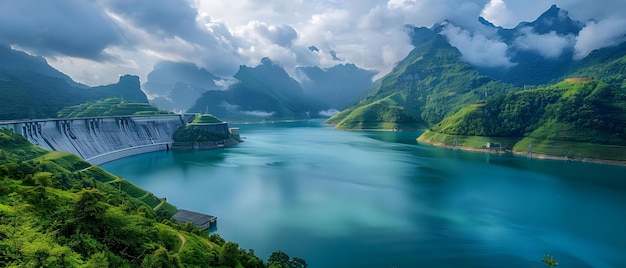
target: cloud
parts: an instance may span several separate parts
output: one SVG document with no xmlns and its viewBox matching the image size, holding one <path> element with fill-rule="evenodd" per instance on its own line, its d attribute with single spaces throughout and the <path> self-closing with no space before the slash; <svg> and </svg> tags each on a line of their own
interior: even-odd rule
<svg viewBox="0 0 626 268">
<path fill-rule="evenodd" d="M 269 117 L 275 114 L 276 113 L 272 111 L 270 112 L 257 110 L 251 111 L 240 110 L 240 106 L 239 105 L 231 104 L 223 100 L 219 106 L 223 108 L 229 112 L 236 113 L 240 113 L 246 115 L 258 117 Z"/>
<path fill-rule="evenodd" d="M 323 110 L 318 112 L 320 116 L 327 117 L 331 117 L 339 113 L 341 111 L 334 109 L 330 109 L 328 110 Z"/>
<path fill-rule="evenodd" d="M 512 44 L 517 48 L 536 51 L 547 57 L 553 57 L 576 42 L 577 57 L 583 57 L 593 50 L 622 40 L 626 10 L 623 0 L 604 0 L 600 3 L 586 0 L 535 0 L 531 6 L 526 0 L 372 0 L 350 1 L 326 0 L 269 0 L 265 1 L 249 0 L 227 1 L 179 0 L 146 1 L 140 0 L 66 0 L 46 1 L 24 0 L 0 0 L 0 42 L 43 56 L 53 65 L 77 80 L 91 85 L 116 82 L 119 76 L 126 73 L 137 74 L 144 80 L 156 61 L 165 60 L 192 62 L 217 75 L 226 77 L 235 73 L 241 64 L 254 66 L 264 57 L 269 57 L 292 73 L 297 66 L 318 66 L 326 69 L 337 64 L 336 59 L 378 72 L 378 78 L 390 71 L 412 48 L 405 28 L 406 24 L 429 27 L 446 19 L 456 26 L 446 28 L 446 35 L 471 63 L 493 66 L 511 66 L 504 44 L 494 37 L 494 33 L 478 23 L 477 17 L 482 15 L 496 24 L 511 28 L 523 21 L 532 21 L 553 4 L 569 11 L 569 15 L 588 24 L 578 37 L 560 36 L 549 33 L 541 36 L 527 31 Z"/>
<path fill-rule="evenodd" d="M 559 35 L 554 31 L 549 32 L 551 33 L 541 35 L 534 33 L 531 27 L 526 27 L 521 29 L 517 34 L 521 35 L 514 40 L 514 46 L 520 49 L 534 51 L 547 58 L 559 58 L 565 49 L 570 49 L 574 47 L 576 40 L 574 35 Z"/>
<path fill-rule="evenodd" d="M 585 57 L 592 51 L 600 48 L 613 46 L 626 41 L 626 18 L 620 18 L 613 17 L 598 21 L 589 21 L 576 38 L 575 53 L 575 58 L 580 59 Z"/>
<path fill-rule="evenodd" d="M 220 89 L 218 90 L 226 90 L 231 86 L 237 83 L 238 81 L 237 79 L 230 77 L 226 78 L 222 78 L 218 80 L 214 80 L 215 85 L 219 87 Z"/>
<path fill-rule="evenodd" d="M 160 36 L 168 38 L 179 37 L 190 40 L 195 38 L 195 34 L 198 33 L 196 19 L 198 13 L 197 9 L 193 8 L 188 0 L 160 0 L 156 3 L 150 1 L 138 0 L 103 0 L 102 2 L 109 11 L 123 17 L 136 26 L 150 32 L 154 35 Z"/>
<path fill-rule="evenodd" d="M 275 112 L 269 112 L 257 110 L 253 110 L 255 111 L 241 111 L 242 114 L 251 116 L 260 117 L 269 117 L 275 114 Z"/>
<path fill-rule="evenodd" d="M 464 60 L 478 66 L 489 67 L 510 67 L 515 65 L 507 55 L 508 46 L 501 41 L 489 39 L 484 35 L 476 32 L 472 33 L 459 27 L 453 25 L 449 23 L 445 27 L 441 34 L 447 37 L 450 43 L 462 52 Z"/>
<path fill-rule="evenodd" d="M 483 9 L 480 15 L 496 25 L 501 25 L 510 27 L 514 26 L 513 16 L 512 12 L 508 9 L 506 3 L 502 0 L 491 0 Z"/>
<path fill-rule="evenodd" d="M 31 0 L 8 0 L 0 2 L 0 42 L 18 46 L 38 55 L 55 57 L 60 56 L 69 56 L 104 61 L 116 60 L 114 56 L 105 52 L 105 48 L 114 45 L 118 45 L 124 42 L 123 36 L 119 34 L 119 29 L 97 2 L 76 0 L 41 1 Z"/>
</svg>

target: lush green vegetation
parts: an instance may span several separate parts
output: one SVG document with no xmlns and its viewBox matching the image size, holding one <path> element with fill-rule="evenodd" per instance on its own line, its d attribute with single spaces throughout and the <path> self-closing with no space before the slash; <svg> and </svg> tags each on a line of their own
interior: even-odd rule
<svg viewBox="0 0 626 268">
<path fill-rule="evenodd" d="M 177 130 L 174 136 L 174 141 L 178 144 L 194 142 L 213 142 L 222 141 L 231 138 L 231 135 L 226 131 L 223 132 L 215 131 L 214 127 L 210 126 L 204 126 L 200 124 L 218 124 L 223 122 L 216 117 L 212 115 L 208 114 L 202 114 L 196 116 L 192 121 L 192 123 L 184 127 Z M 200 125 L 193 125 L 198 124 Z"/>
<path fill-rule="evenodd" d="M 60 118 L 88 117 L 109 116 L 136 115 L 172 114 L 172 112 L 157 109 L 157 108 L 147 103 L 140 103 L 127 101 L 120 98 L 108 98 L 106 99 L 91 101 L 77 105 L 66 107 L 59 111 L 56 116 Z"/>
<path fill-rule="evenodd" d="M 626 146 L 626 92 L 599 81 L 593 80 L 585 82 L 562 82 L 556 85 L 498 95 L 481 104 L 465 107 L 455 114 L 446 118 L 439 123 L 431 127 L 432 131 L 444 134 L 469 136 L 506 137 L 524 137 L 539 141 L 579 142 L 611 145 Z"/>
<path fill-rule="evenodd" d="M 506 148 L 518 151 L 526 151 L 531 143 L 533 151 L 545 154 L 581 158 L 595 158 L 617 160 L 626 160 L 625 148 L 626 144 L 626 91 L 596 80 L 580 82 L 562 82 L 555 85 L 494 96 L 484 103 L 468 106 L 431 127 L 431 132 L 425 134 L 419 139 L 450 145 L 455 136 L 459 145 L 476 148 L 486 145 L 485 141 L 501 142 Z M 467 142 L 466 138 L 473 136 L 483 137 L 479 143 Z"/>
<path fill-rule="evenodd" d="M 209 131 L 205 129 L 205 128 L 201 126 L 192 125 L 188 125 L 184 127 L 177 130 L 174 136 L 174 142 L 198 142 L 217 141 L 221 141 L 229 138 L 231 136 L 227 133 L 224 133 Z"/>
<path fill-rule="evenodd" d="M 218 236 L 203 232 L 189 224 L 182 226 L 170 220 L 172 214 L 176 211 L 175 207 L 126 181 L 84 161 L 71 154 L 46 151 L 29 143 L 26 139 L 7 130 L 0 130 L 0 266 L 7 267 L 264 267 L 268 265 L 254 255 L 253 251 L 240 249 L 236 243 L 226 241 Z M 299 266 L 290 267 L 306 267 L 306 263 L 298 261 Z"/>
<path fill-rule="evenodd" d="M 57 112 L 69 105 L 75 105 L 92 100 L 114 97 L 122 97 L 130 101 L 147 103 L 147 98 L 139 88 L 139 81 L 137 77 L 123 77 L 119 83 L 111 85 L 91 88 L 80 88 L 68 85 L 64 78 L 51 77 L 31 72 L 18 70 L 4 69 L 0 68 L 0 91 L 3 97 L 0 100 L 0 105 L 3 109 L 0 112 L 0 120 L 43 118 L 52 118 L 57 116 Z"/>
<path fill-rule="evenodd" d="M 459 146 L 481 148 L 488 142 L 502 143 L 506 148 L 524 152 L 532 142 L 533 151 L 551 155 L 619 160 L 626 160 L 621 152 L 626 144 L 626 82 L 624 75 L 626 71 L 626 43 L 594 51 L 584 59 L 549 73 L 542 73 L 541 78 L 527 77 L 528 81 L 535 79 L 546 81 L 562 81 L 566 77 L 584 78 L 574 82 L 563 82 L 542 86 L 518 88 L 486 76 L 484 70 L 478 70 L 463 60 L 461 53 L 433 30 L 419 28 L 423 32 L 431 32 L 433 35 L 421 34 L 422 38 L 413 42 L 415 48 L 391 73 L 380 79 L 371 94 L 355 105 L 324 122 L 340 129 L 366 129 L 370 128 L 399 129 L 424 128 L 429 130 L 421 136 L 420 140 L 453 146 L 455 139 Z M 532 75 L 531 61 L 519 69 L 527 70 Z M 515 74 L 517 81 L 524 81 L 524 74 Z M 544 66 L 535 70 L 545 70 Z"/>
<path fill-rule="evenodd" d="M 355 105 L 325 121 L 341 129 L 386 128 L 409 129 L 425 128 L 440 121 L 445 117 L 454 113 L 468 105 L 483 100 L 492 95 L 509 91 L 515 87 L 494 80 L 480 74 L 469 64 L 463 61 L 461 53 L 453 47 L 441 35 L 433 35 L 432 39 L 419 44 L 415 48 L 392 72 L 381 79 L 372 93 Z"/>
<path fill-rule="evenodd" d="M 208 114 L 199 114 L 193 119 L 191 123 L 196 124 L 205 124 L 224 123 L 216 117 L 212 115 Z"/>
<path fill-rule="evenodd" d="M 586 82 L 564 82 L 551 86 L 499 95 L 482 104 L 469 106 L 448 117 L 432 127 L 433 131 L 447 134 L 460 135 L 518 137 L 529 137 L 539 139 L 544 139 L 585 142 L 593 142 L 605 144 L 626 145 L 626 93 L 616 89 L 603 82 L 595 81 Z"/>
</svg>

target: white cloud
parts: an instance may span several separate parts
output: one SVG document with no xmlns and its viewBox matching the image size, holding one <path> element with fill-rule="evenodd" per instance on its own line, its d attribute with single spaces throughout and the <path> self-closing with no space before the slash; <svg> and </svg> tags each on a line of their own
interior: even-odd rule
<svg viewBox="0 0 626 268">
<path fill-rule="evenodd" d="M 320 116 L 327 117 L 331 117 L 339 113 L 341 111 L 334 109 L 330 109 L 328 110 L 323 110 L 318 112 Z"/>
<path fill-rule="evenodd" d="M 447 19 L 459 28 L 446 28 L 446 36 L 461 50 L 468 61 L 488 66 L 512 66 L 506 55 L 506 46 L 478 23 L 477 17 L 481 15 L 498 25 L 512 27 L 523 21 L 532 21 L 553 4 L 569 11 L 569 15 L 584 22 L 594 18 L 575 40 L 577 56 L 582 57 L 594 49 L 621 41 L 625 28 L 626 5 L 623 0 L 536 0 L 531 4 L 526 0 L 371 0 L 349 1 L 327 0 L 243 0 L 233 1 L 165 0 L 155 4 L 149 1 L 131 0 L 96 0 L 90 1 L 60 0 L 48 5 L 35 0 L 0 1 L 0 41 L 46 57 L 51 64 L 79 81 L 92 85 L 116 82 L 119 74 L 137 74 L 145 81 L 146 75 L 158 60 L 188 61 L 196 64 L 219 76 L 230 76 L 243 64 L 254 66 L 265 56 L 284 66 L 290 73 L 299 65 L 317 65 L 326 69 L 338 63 L 331 54 L 333 50 L 338 58 L 363 68 L 379 71 L 379 77 L 385 74 L 411 50 L 404 28 L 405 24 L 428 27 Z M 520 48 L 537 51 L 548 57 L 553 57 L 573 42 L 571 38 L 550 34 L 538 36 L 527 32 L 514 43 Z M 308 46 L 317 46 L 319 52 L 309 51 Z M 30 14 L 27 20 L 19 14 Z"/>
<path fill-rule="evenodd" d="M 575 52 L 575 58 L 579 59 L 585 57 L 592 51 L 599 48 L 613 46 L 625 41 L 626 41 L 626 18 L 621 18 L 611 17 L 597 22 L 593 21 L 588 22 L 584 28 L 581 31 L 576 39 Z"/>
<path fill-rule="evenodd" d="M 447 24 L 442 32 L 442 34 L 446 36 L 451 44 L 460 50 L 465 60 L 475 65 L 487 67 L 510 67 L 515 65 L 507 55 L 508 46 L 501 41 L 489 39 L 484 35 L 476 32 L 472 33 L 451 24 Z"/>
<path fill-rule="evenodd" d="M 491 0 L 483 9 L 480 15 L 492 23 L 501 26 L 509 28 L 513 28 L 517 22 L 513 20 L 514 18 L 512 13 L 507 7 L 506 3 L 502 0 Z"/>
<path fill-rule="evenodd" d="M 226 77 L 228 78 L 223 78 L 219 80 L 213 80 L 214 84 L 219 87 L 219 90 L 226 90 L 231 86 L 237 83 L 238 81 L 237 79 L 230 77 Z"/>
<path fill-rule="evenodd" d="M 242 114 L 251 116 L 260 117 L 269 117 L 275 114 L 275 112 L 269 112 L 257 110 L 253 110 L 255 111 L 241 111 Z"/>
<path fill-rule="evenodd" d="M 532 27 L 521 28 L 519 34 L 521 35 L 515 39 L 514 44 L 516 46 L 520 49 L 525 50 L 535 51 L 547 58 L 558 58 L 563 52 L 566 49 L 572 48 L 575 43 L 575 35 L 565 35 L 567 36 L 559 35 L 553 31 L 547 34 L 540 35 L 533 32 Z"/>
</svg>

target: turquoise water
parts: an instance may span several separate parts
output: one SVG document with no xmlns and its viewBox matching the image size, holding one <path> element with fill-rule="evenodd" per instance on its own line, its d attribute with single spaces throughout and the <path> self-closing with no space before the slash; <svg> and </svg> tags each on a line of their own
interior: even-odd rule
<svg viewBox="0 0 626 268">
<path fill-rule="evenodd" d="M 178 207 L 218 216 L 218 232 L 222 237 L 239 243 L 240 247 L 254 249 L 257 255 L 265 259 L 274 251 L 281 250 L 292 256 L 304 258 L 313 267 L 545 267 L 540 261 L 545 253 L 551 255 L 564 267 L 626 267 L 626 168 L 585 163 L 542 160 L 449 150 L 415 143 L 419 132 L 347 132 L 321 126 L 319 121 L 239 126 L 246 141 L 235 147 L 211 151 L 175 151 L 144 154 L 104 164 L 104 168 L 162 197 Z"/>
</svg>

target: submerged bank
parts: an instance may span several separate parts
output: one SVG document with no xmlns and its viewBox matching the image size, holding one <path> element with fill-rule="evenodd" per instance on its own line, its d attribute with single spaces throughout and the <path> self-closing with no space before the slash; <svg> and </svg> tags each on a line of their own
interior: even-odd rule
<svg viewBox="0 0 626 268">
<path fill-rule="evenodd" d="M 451 135 L 427 131 L 417 138 L 417 141 L 422 143 L 445 148 L 476 152 L 491 152 L 505 154 L 510 154 L 532 158 L 568 161 L 585 162 L 611 165 L 626 166 L 626 147 L 622 146 L 575 142 L 563 141 L 539 140 L 530 138 L 520 137 L 492 137 Z M 489 144 L 497 145 L 496 147 L 488 148 Z"/>
</svg>

